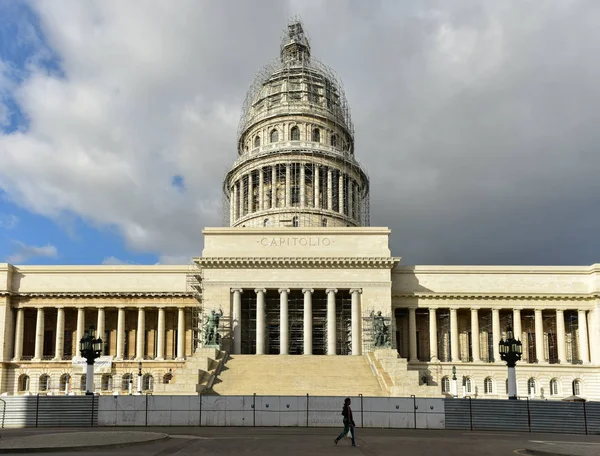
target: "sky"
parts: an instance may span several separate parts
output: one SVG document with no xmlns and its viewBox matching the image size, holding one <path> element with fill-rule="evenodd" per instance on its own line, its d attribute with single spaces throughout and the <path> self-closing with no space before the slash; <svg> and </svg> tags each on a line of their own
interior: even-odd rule
<svg viewBox="0 0 600 456">
<path fill-rule="evenodd" d="M 371 178 L 371 225 L 391 228 L 390 249 L 404 264 L 541 265 L 588 265 L 600 262 L 600 9 L 599 1 L 469 0 L 292 0 L 220 1 L 50 0 L 38 1 L 0 0 L 0 261 L 16 264 L 183 264 L 203 251 L 202 228 L 223 225 L 222 180 L 236 158 L 237 127 L 245 94 L 257 70 L 278 56 L 280 39 L 290 17 L 300 16 L 311 40 L 312 54 L 334 69 L 343 82 L 355 125 L 355 154 Z"/>
</svg>

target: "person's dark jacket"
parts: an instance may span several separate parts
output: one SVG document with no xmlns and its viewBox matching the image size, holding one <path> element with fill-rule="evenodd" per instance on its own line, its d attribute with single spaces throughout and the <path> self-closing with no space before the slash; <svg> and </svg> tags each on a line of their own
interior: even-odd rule
<svg viewBox="0 0 600 456">
<path fill-rule="evenodd" d="M 353 420 L 352 412 L 350 406 L 344 404 L 342 412 L 343 418 L 344 416 L 343 421 L 354 426 L 355 426 L 355 424 Z"/>
</svg>

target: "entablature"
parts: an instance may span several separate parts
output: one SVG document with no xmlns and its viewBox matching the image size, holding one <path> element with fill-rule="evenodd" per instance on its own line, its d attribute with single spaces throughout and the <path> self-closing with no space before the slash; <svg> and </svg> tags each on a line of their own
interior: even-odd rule
<svg viewBox="0 0 600 456">
<path fill-rule="evenodd" d="M 194 259 L 199 266 L 208 269 L 235 268 L 270 268 L 274 269 L 281 268 L 312 268 L 317 269 L 321 268 L 334 269 L 348 268 L 361 269 L 392 269 L 401 259 L 393 257 L 203 257 Z"/>
</svg>

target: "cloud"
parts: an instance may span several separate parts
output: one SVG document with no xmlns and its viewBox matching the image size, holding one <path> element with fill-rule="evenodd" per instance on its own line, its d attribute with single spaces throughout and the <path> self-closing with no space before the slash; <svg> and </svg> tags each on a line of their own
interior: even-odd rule
<svg viewBox="0 0 600 456">
<path fill-rule="evenodd" d="M 131 250 L 181 258 L 201 254 L 203 227 L 222 225 L 221 181 L 236 157 L 236 128 L 246 90 L 255 71 L 278 55 L 280 35 L 289 17 L 300 13 L 311 38 L 313 54 L 332 67 L 345 83 L 356 131 L 356 156 L 367 168 L 371 178 L 371 224 L 392 227 L 391 249 L 407 263 L 590 264 L 600 259 L 600 214 L 592 208 L 600 206 L 599 154 L 600 64 L 595 57 L 600 46 L 600 3 L 592 1 L 534 2 L 483 0 L 379 2 L 341 1 L 178 2 L 176 9 L 167 1 L 130 2 L 108 1 L 98 2 L 32 2 L 47 46 L 58 57 L 62 72 L 48 71 L 43 58 L 31 59 L 24 81 L 4 85 L 27 119 L 28 129 L 0 136 L 0 186 L 12 200 L 30 211 L 57 219 L 75 213 L 91 224 L 116 228 Z M 38 40 L 39 34 L 28 31 L 20 39 Z"/>
<path fill-rule="evenodd" d="M 0 214 L 0 227 L 1 229 L 10 230 L 16 228 L 19 222 L 19 218 L 16 215 L 12 214 Z"/>
<path fill-rule="evenodd" d="M 110 257 L 105 257 L 102 262 L 103 265 L 123 265 L 130 264 L 128 261 L 122 260 L 118 258 L 113 256 L 108 256 Z"/>
<path fill-rule="evenodd" d="M 16 249 L 12 254 L 8 256 L 6 261 L 13 264 L 21 264 L 33 258 L 38 258 L 42 257 L 53 258 L 58 256 L 57 248 L 54 245 L 48 244 L 44 246 L 40 246 L 28 245 L 19 241 L 15 241 Z"/>
<path fill-rule="evenodd" d="M 177 256 L 167 255 L 161 255 L 157 264 L 168 265 L 189 265 L 191 258 L 190 256 L 181 255 Z"/>
</svg>

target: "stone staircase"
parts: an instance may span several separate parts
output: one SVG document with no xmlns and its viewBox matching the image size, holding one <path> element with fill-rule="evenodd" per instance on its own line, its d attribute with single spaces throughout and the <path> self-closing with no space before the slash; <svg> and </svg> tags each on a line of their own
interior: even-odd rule
<svg viewBox="0 0 600 456">
<path fill-rule="evenodd" d="M 314 356 L 292 355 L 230 355 L 220 374 L 213 385 L 212 394 L 221 395 L 286 395 L 303 395 L 307 394 L 319 396 L 355 396 L 359 394 L 366 396 L 386 396 L 372 372 L 365 356 Z"/>
<path fill-rule="evenodd" d="M 419 371 L 408 370 L 408 364 L 406 359 L 400 358 L 397 351 L 393 349 L 379 349 L 366 355 L 370 366 L 381 387 L 387 395 L 395 397 L 406 397 L 413 395 L 420 397 L 441 397 L 439 386 L 419 385 Z"/>
</svg>

